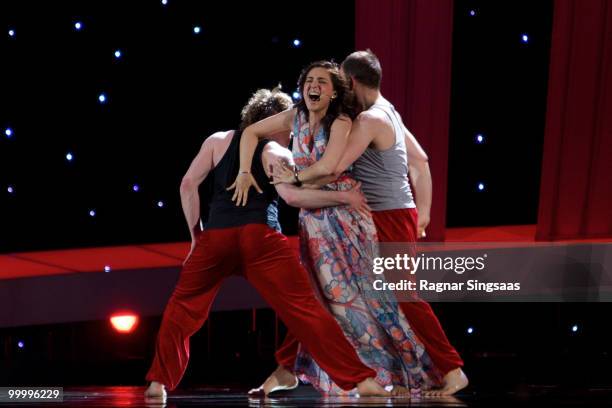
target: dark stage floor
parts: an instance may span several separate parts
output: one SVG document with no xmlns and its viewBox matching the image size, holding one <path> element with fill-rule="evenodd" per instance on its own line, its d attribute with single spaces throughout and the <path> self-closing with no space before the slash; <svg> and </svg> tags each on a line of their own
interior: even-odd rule
<svg viewBox="0 0 612 408">
<path fill-rule="evenodd" d="M 379 406 L 394 407 L 514 407 L 518 406 L 533 407 L 553 406 L 574 407 L 612 407 L 612 386 L 586 388 L 570 390 L 554 386 L 532 386 L 526 385 L 510 392 L 497 392 L 468 390 L 454 397 L 418 398 L 380 398 L 320 397 L 311 387 L 303 386 L 296 390 L 277 394 L 270 398 L 261 399 L 249 398 L 246 394 L 246 389 L 232 388 L 197 388 L 185 390 L 178 390 L 172 393 L 165 404 L 155 401 L 145 401 L 143 394 L 144 387 L 125 386 L 64 388 L 64 403 L 21 403 L 14 405 L 0 404 L 0 406 L 17 406 L 22 407 L 35 406 L 102 407 L 136 407 L 140 406 L 191 407 L 203 406 L 212 407 L 248 406 L 307 407 Z"/>
</svg>

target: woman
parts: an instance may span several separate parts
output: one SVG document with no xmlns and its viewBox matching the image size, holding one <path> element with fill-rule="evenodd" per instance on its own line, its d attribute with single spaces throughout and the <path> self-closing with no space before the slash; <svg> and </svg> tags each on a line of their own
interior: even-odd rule
<svg viewBox="0 0 612 408">
<path fill-rule="evenodd" d="M 405 394 L 408 389 L 419 390 L 421 386 L 434 384 L 440 379 L 405 318 L 398 309 L 394 299 L 379 291 L 374 298 L 372 267 L 371 263 L 377 252 L 376 233 L 372 218 L 346 206 L 340 206 L 309 210 L 302 209 L 299 218 L 302 263 L 311 274 L 323 302 L 327 305 L 364 362 L 377 372 L 377 382 L 384 386 L 394 386 L 395 394 Z M 233 198 L 238 205 L 245 205 L 250 186 L 258 187 L 250 173 L 252 158 L 259 139 L 291 130 L 294 136 L 292 151 L 296 167 L 288 174 L 278 170 L 276 182 L 290 182 L 297 185 L 333 180 L 325 185 L 325 189 L 342 191 L 351 189 L 357 182 L 346 173 L 336 178 L 333 173 L 346 147 L 351 126 L 350 94 L 336 64 L 324 60 L 309 65 L 302 73 L 298 82 L 303 97 L 296 107 L 246 127 L 242 137 L 240 149 L 240 172 L 232 188 L 236 188 Z M 338 394 L 342 393 L 302 350 L 294 371 L 322 392 Z"/>
</svg>

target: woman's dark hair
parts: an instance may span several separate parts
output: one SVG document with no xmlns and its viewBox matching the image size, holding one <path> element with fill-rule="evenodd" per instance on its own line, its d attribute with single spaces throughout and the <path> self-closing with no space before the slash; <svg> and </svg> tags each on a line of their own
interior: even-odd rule
<svg viewBox="0 0 612 408">
<path fill-rule="evenodd" d="M 304 85 L 309 72 L 315 68 L 321 68 L 325 69 L 329 72 L 334 90 L 337 94 L 336 98 L 332 99 L 325 116 L 322 120 L 321 124 L 328 136 L 333 122 L 333 121 L 341 115 L 344 114 L 353 119 L 355 118 L 354 99 L 352 92 L 349 89 L 347 82 L 341 74 L 339 65 L 334 62 L 328 61 L 318 61 L 310 64 L 303 69 L 298 80 L 298 88 L 300 93 L 303 93 Z M 302 97 L 296 105 L 298 112 L 303 112 L 308 118 L 308 110 L 302 94 Z"/>
</svg>

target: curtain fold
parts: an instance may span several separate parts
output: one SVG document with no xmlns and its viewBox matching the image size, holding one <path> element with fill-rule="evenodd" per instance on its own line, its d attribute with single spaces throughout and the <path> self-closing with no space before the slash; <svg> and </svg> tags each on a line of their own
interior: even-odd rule
<svg viewBox="0 0 612 408">
<path fill-rule="evenodd" d="M 433 180 L 433 200 L 431 212 L 431 223 L 428 229 L 428 240 L 443 241 L 445 232 L 447 183 L 451 65 L 453 0 L 355 0 L 355 46 L 357 50 L 369 48 L 380 58 L 383 71 L 382 94 L 393 103 L 405 123 L 427 152 Z"/>
<path fill-rule="evenodd" d="M 612 236 L 612 2 L 605 0 L 556 0 L 554 4 L 553 30 L 551 45 L 546 125 L 543 154 L 539 209 L 536 239 L 541 240 L 588 238 Z"/>
</svg>

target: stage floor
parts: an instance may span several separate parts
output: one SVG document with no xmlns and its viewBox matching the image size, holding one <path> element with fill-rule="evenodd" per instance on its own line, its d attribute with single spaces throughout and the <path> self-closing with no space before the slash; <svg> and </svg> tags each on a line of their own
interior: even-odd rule
<svg viewBox="0 0 612 408">
<path fill-rule="evenodd" d="M 137 407 L 141 406 L 189 407 L 271 406 L 286 407 L 348 407 L 352 406 L 419 407 L 515 407 L 519 405 L 529 407 L 555 406 L 572 407 L 610 407 L 612 403 L 612 386 L 596 387 L 572 390 L 564 389 L 557 386 L 526 385 L 509 392 L 475 391 L 470 388 L 455 397 L 408 398 L 377 398 L 321 397 L 311 387 L 301 385 L 297 390 L 277 394 L 269 398 L 249 398 L 246 394 L 246 389 L 215 387 L 205 387 L 186 390 L 178 390 L 172 393 L 165 404 L 155 400 L 146 401 L 143 396 L 144 387 L 123 386 L 64 388 L 64 403 L 21 403 L 13 405 L 0 404 L 2 407 L 9 406 L 21 407 L 34 406 L 97 407 Z"/>
</svg>

